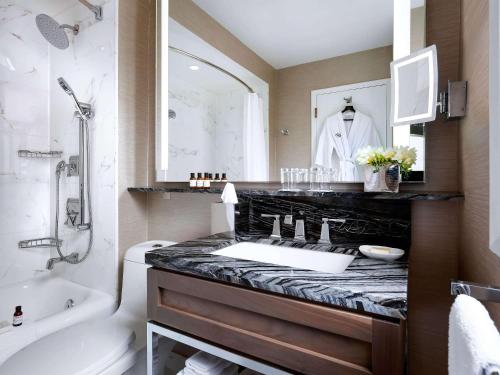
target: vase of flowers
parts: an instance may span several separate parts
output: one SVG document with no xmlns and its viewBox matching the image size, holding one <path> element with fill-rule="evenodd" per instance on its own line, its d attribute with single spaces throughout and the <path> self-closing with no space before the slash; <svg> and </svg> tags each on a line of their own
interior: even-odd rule
<svg viewBox="0 0 500 375">
<path fill-rule="evenodd" d="M 401 173 L 406 174 L 410 172 L 412 166 L 416 160 L 416 149 L 405 146 L 387 149 L 381 148 L 366 147 L 358 152 L 357 159 L 357 164 L 365 166 L 364 181 L 364 190 L 367 192 L 398 192 L 401 179 Z"/>
</svg>

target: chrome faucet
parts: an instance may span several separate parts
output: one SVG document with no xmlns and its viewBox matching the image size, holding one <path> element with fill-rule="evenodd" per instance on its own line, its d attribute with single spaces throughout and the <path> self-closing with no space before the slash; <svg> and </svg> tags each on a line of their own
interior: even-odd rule
<svg viewBox="0 0 500 375">
<path fill-rule="evenodd" d="M 261 214 L 261 217 L 265 217 L 269 218 L 270 217 L 274 217 L 273 228 L 271 236 L 270 234 L 270 239 L 279 240 L 281 240 L 280 227 L 280 215 L 270 214 Z"/>
<path fill-rule="evenodd" d="M 51 258 L 47 261 L 46 265 L 46 269 L 51 270 L 53 269 L 55 264 L 61 262 L 76 263 L 78 260 L 79 254 L 75 252 L 63 257 L 59 257 Z"/>
<path fill-rule="evenodd" d="M 306 242 L 305 233 L 304 223 L 304 219 L 297 219 L 296 221 L 295 230 L 294 241 L 301 242 Z"/>
<path fill-rule="evenodd" d="M 323 224 L 322 222 L 321 231 L 321 235 L 319 240 L 318 241 L 319 244 L 331 244 L 330 235 L 330 230 L 328 222 L 346 223 L 345 222 L 347 221 L 344 219 L 338 219 L 322 218 Z"/>
</svg>

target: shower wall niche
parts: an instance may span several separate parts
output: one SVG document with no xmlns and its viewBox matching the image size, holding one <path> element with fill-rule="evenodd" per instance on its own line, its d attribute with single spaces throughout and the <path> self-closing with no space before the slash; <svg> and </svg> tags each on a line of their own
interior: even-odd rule
<svg viewBox="0 0 500 375">
<path fill-rule="evenodd" d="M 116 209 L 115 181 L 117 112 L 116 67 L 116 0 L 99 1 L 103 8 L 104 19 L 100 21 L 76 0 L 12 0 L 0 7 L 0 108 L 0 142 L 1 147 L 0 176 L 0 284 L 46 272 L 45 265 L 48 258 L 57 256 L 56 249 L 44 248 L 18 249 L 18 241 L 34 238 L 54 236 L 55 170 L 57 162 L 78 154 L 78 121 L 74 116 L 75 108 L 71 100 L 57 84 L 57 77 L 64 77 L 80 99 L 91 104 L 95 110 L 95 118 L 89 121 L 91 148 L 91 182 L 94 225 L 94 241 L 90 255 L 83 263 L 76 265 L 58 263 L 51 273 L 90 287 L 115 295 L 117 290 Z M 63 253 L 68 254 L 75 251 L 82 254 L 86 251 L 88 233 L 75 231 L 64 226 L 66 199 L 78 197 L 78 178 L 64 175 L 61 180 L 61 194 L 60 198 L 61 226 L 60 236 L 63 240 Z M 35 16 L 44 12 L 59 23 L 80 24 L 79 35 L 69 34 L 70 47 L 62 51 L 48 44 L 36 27 Z M 20 149 L 43 151 L 62 151 L 61 158 L 42 159 L 20 158 L 17 154 Z"/>
</svg>

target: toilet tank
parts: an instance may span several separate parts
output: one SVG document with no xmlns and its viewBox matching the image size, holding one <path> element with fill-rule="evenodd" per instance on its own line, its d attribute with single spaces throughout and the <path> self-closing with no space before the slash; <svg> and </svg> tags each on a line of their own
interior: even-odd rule
<svg viewBox="0 0 500 375">
<path fill-rule="evenodd" d="M 145 252 L 175 244 L 175 242 L 167 241 L 147 241 L 133 246 L 127 250 L 124 261 L 121 301 L 119 311 L 128 313 L 140 318 L 146 318 L 147 310 L 147 270 L 150 266 L 145 263 Z"/>
</svg>

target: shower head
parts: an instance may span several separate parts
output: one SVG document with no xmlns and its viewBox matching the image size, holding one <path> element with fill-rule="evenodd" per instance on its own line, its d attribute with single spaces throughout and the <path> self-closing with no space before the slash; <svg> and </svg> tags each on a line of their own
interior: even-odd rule
<svg viewBox="0 0 500 375">
<path fill-rule="evenodd" d="M 69 95 L 74 95 L 73 91 L 69 85 L 64 79 L 65 78 L 59 77 L 57 80 L 62 89 Z"/>
<path fill-rule="evenodd" d="M 78 24 L 73 26 L 65 24 L 60 25 L 59 23 L 49 16 L 45 14 L 40 14 L 36 16 L 36 23 L 39 30 L 43 37 L 50 43 L 55 47 L 59 49 L 66 49 L 69 45 L 69 41 L 66 33 L 64 29 L 68 29 L 72 30 L 74 35 L 78 35 L 79 28 Z"/>
<path fill-rule="evenodd" d="M 65 80 L 64 78 L 60 77 L 57 80 L 59 84 L 66 94 L 68 94 L 73 100 L 79 114 L 84 118 L 89 119 L 91 118 L 93 114 L 91 105 L 86 103 L 80 102 L 75 95 L 72 89 L 69 85 Z"/>
</svg>

